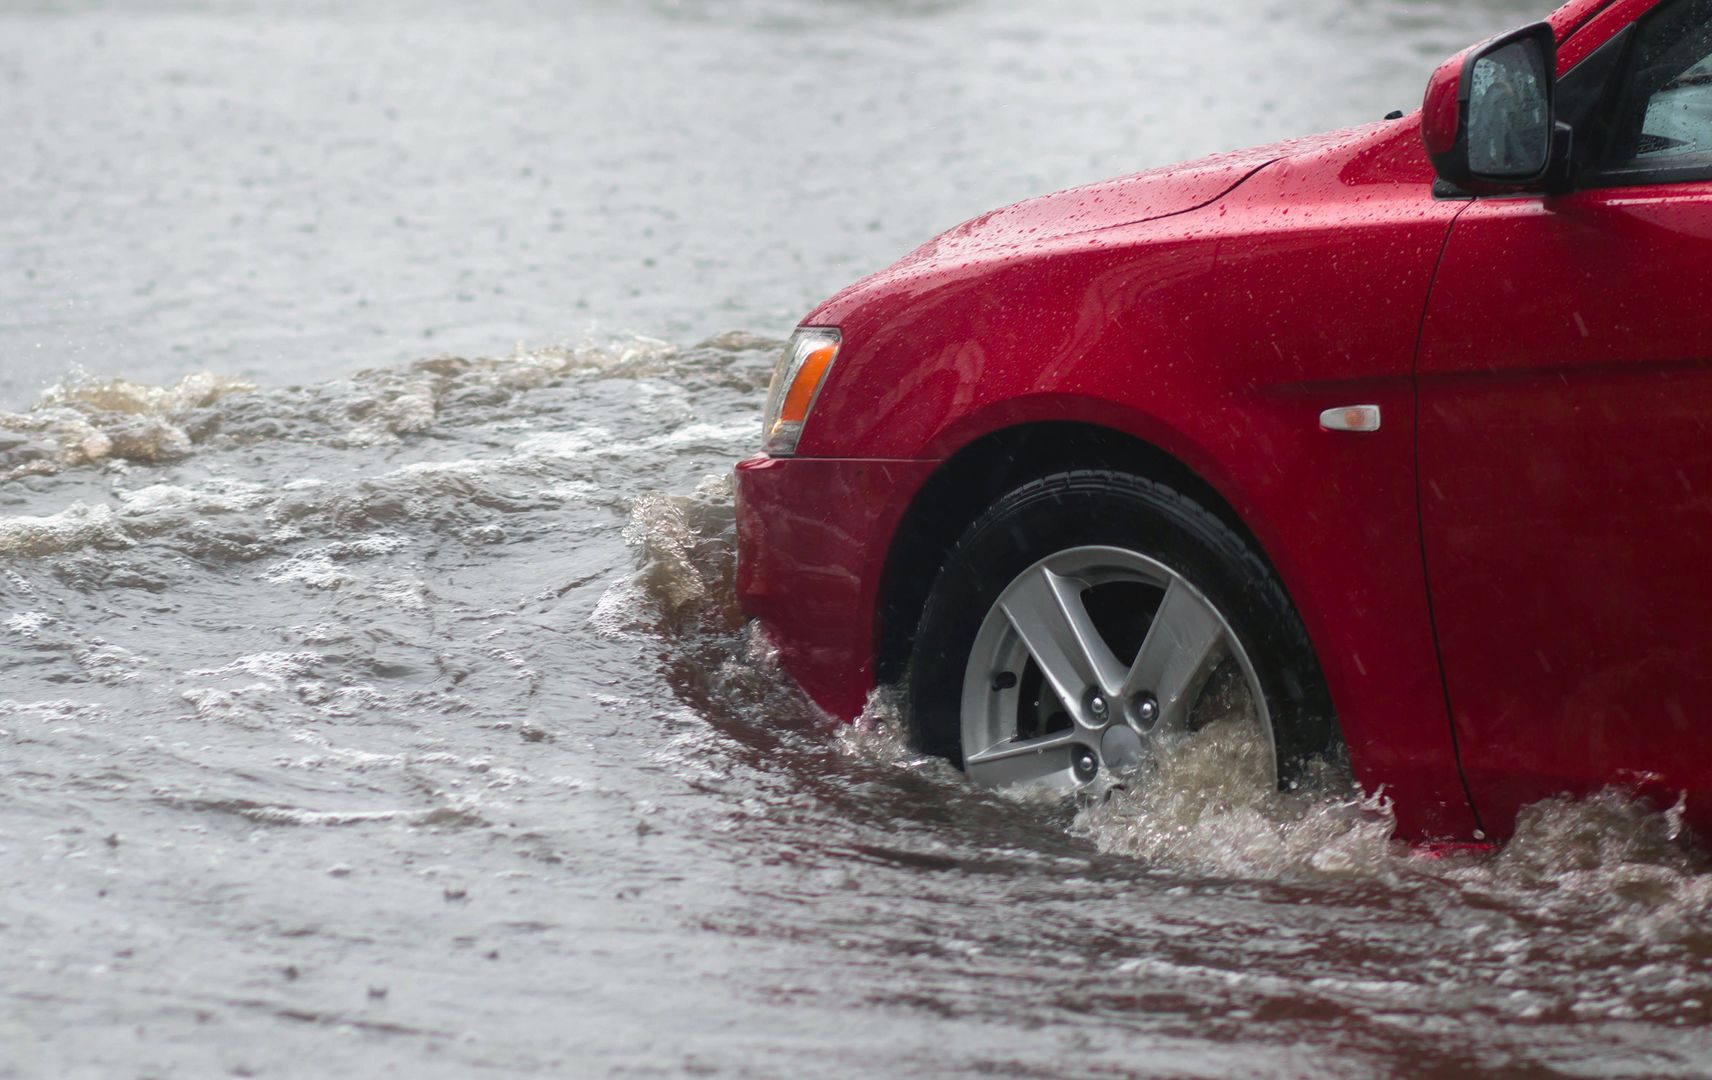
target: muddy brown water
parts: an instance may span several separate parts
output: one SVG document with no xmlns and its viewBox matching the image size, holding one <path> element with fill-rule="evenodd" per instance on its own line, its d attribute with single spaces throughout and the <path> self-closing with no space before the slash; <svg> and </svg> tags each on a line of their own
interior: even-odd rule
<svg viewBox="0 0 1712 1080">
<path fill-rule="evenodd" d="M 729 465 L 756 443 L 759 401 L 779 339 L 814 298 L 977 210 L 1040 190 L 1406 107 L 1441 54 L 1536 12 L 1458 3 L 1236 4 L 1190 12 L 1165 4 L 750 2 L 687 5 L 15 5 L 0 13 L 0 194 L 0 826 L 0 1076 L 943 1075 L 1703 1075 L 1712 1065 L 1712 876 L 1671 813 L 1610 795 L 1530 809 L 1517 840 L 1496 855 L 1430 860 L 1394 842 L 1383 793 L 1264 795 L 1238 782 L 1255 747 L 1217 729 L 1162 763 L 1153 783 L 1094 807 L 980 792 L 905 746 L 883 695 L 856 729 L 832 728 L 793 689 L 733 604 Z"/>
</svg>

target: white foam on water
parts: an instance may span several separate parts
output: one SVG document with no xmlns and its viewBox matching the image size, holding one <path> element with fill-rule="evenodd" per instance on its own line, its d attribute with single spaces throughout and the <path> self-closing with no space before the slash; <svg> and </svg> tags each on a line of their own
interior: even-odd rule
<svg viewBox="0 0 1712 1080">
<path fill-rule="evenodd" d="M 15 613 L 7 617 L 3 625 L 7 631 L 29 637 L 37 637 L 43 628 L 55 620 L 48 614 L 37 611 Z"/>
<path fill-rule="evenodd" d="M 1294 792 L 1279 792 L 1270 782 L 1268 745 L 1256 726 L 1241 719 L 1222 719 L 1160 750 L 1135 777 L 1079 811 L 1073 829 L 1104 851 L 1222 876 L 1378 876 L 1392 871 L 1395 821 L 1385 797 L 1353 794 L 1332 775 Z"/>
<path fill-rule="evenodd" d="M 87 547 L 110 549 L 128 547 L 132 542 L 111 507 L 78 502 L 52 515 L 0 517 L 0 555 L 37 556 L 52 555 Z"/>
<path fill-rule="evenodd" d="M 1522 808 L 1513 837 L 1487 858 L 1451 862 L 1434 872 L 1473 895 L 1525 907 L 1543 916 L 1577 920 L 1592 919 L 1614 935 L 1644 941 L 1694 941 L 1712 945 L 1712 861 L 1696 845 L 1683 826 L 1683 802 L 1663 809 L 1620 788 L 1608 788 L 1583 798 L 1556 797 Z"/>
<path fill-rule="evenodd" d="M 46 390 L 37 407 L 39 411 L 57 407 L 74 407 L 102 413 L 141 415 L 174 416 L 196 408 L 207 407 L 230 395 L 253 392 L 257 387 L 248 380 L 207 372 L 185 375 L 171 386 L 163 387 L 137 383 L 123 378 L 99 379 L 87 377 L 65 381 Z"/>
<path fill-rule="evenodd" d="M 220 668 L 196 669 L 185 672 L 190 677 L 208 677 L 232 674 L 239 674 L 257 677 L 277 686 L 293 681 L 312 670 L 325 659 L 321 654 L 312 652 L 265 652 L 238 657 Z"/>
<path fill-rule="evenodd" d="M 53 514 L 0 517 L 0 555 L 47 557 L 85 549 L 114 550 L 130 547 L 141 539 L 176 534 L 194 536 L 199 519 L 266 509 L 276 496 L 259 483 L 211 479 L 194 487 L 161 483 L 134 489 L 113 487 L 114 505 L 94 504 L 78 501 Z"/>
<path fill-rule="evenodd" d="M 599 635 L 616 640 L 635 639 L 638 635 L 637 631 L 649 625 L 648 620 L 644 617 L 646 598 L 643 590 L 629 574 L 613 581 L 606 587 L 586 622 Z"/>
<path fill-rule="evenodd" d="M 414 815 L 412 811 L 394 809 L 369 811 L 320 811 L 288 806 L 250 806 L 234 808 L 233 812 L 260 823 L 274 825 L 336 827 L 364 823 L 391 821 Z"/>
<path fill-rule="evenodd" d="M 360 418 L 347 437 L 352 444 L 359 446 L 373 446 L 399 442 L 405 436 L 425 431 L 433 426 L 439 415 L 440 380 L 425 374 L 418 376 L 391 379 L 383 391 L 365 399 L 359 398 L 355 411 Z"/>
<path fill-rule="evenodd" d="M 149 386 L 122 379 L 77 378 L 51 387 L 29 413 L 0 413 L 0 478 L 54 473 L 63 469 L 109 461 L 162 462 L 190 454 L 194 441 L 183 425 L 188 414 L 213 406 L 225 397 L 251 392 L 255 386 L 244 380 L 208 373 L 196 373 L 166 387 Z"/>
<path fill-rule="evenodd" d="M 518 350 L 508 355 L 471 359 L 444 357 L 362 372 L 354 377 L 306 389 L 260 388 L 248 380 L 206 372 L 189 375 L 169 386 L 153 386 L 124 379 L 77 376 L 49 389 L 27 413 L 0 413 L 0 478 L 55 474 L 66 469 L 109 463 L 159 464 L 184 459 L 211 441 L 308 438 L 354 447 L 386 447 L 442 424 L 446 410 L 467 399 L 509 395 L 544 388 L 576 378 L 651 380 L 674 373 L 681 353 L 677 347 L 654 338 L 635 336 L 577 345 Z M 683 387 L 659 383 L 639 392 L 637 413 L 658 422 L 662 414 L 691 414 Z M 705 343 L 703 349 L 733 351 L 756 347 L 746 338 Z M 606 450 L 622 452 L 623 444 L 608 439 Z M 565 446 L 560 455 L 582 452 Z"/>
<path fill-rule="evenodd" d="M 299 584 L 314 589 L 329 590 L 366 580 L 349 565 L 359 560 L 390 555 L 408 548 L 412 542 L 408 537 L 391 533 L 380 533 L 349 540 L 340 540 L 296 552 L 262 571 L 261 579 L 273 584 Z M 408 596 L 417 582 L 411 581 L 392 585 L 394 593 L 401 598 Z"/>
<path fill-rule="evenodd" d="M 1323 764 L 1293 791 L 1280 791 L 1270 783 L 1265 742 L 1257 727 L 1240 716 L 1225 716 L 1160 751 L 1142 771 L 1113 787 L 1075 797 L 1044 787 L 1006 789 L 1002 797 L 1049 811 L 1076 806 L 1070 830 L 1104 853 L 1133 858 L 1141 863 L 1204 877 L 1277 881 L 1373 880 L 1397 887 L 1449 886 L 1485 903 L 1575 921 L 1594 920 L 1618 938 L 1655 942 L 1691 939 L 1712 943 L 1712 864 L 1683 829 L 1681 804 L 1665 809 L 1614 787 L 1580 799 L 1555 798 L 1524 808 L 1512 839 L 1490 852 L 1431 858 L 1396 837 L 1396 820 L 1385 794 L 1357 791 L 1339 769 Z M 968 782 L 946 763 L 918 752 L 910 742 L 897 689 L 885 686 L 873 692 L 861 715 L 833 735 L 838 752 L 854 761 L 933 774 L 960 788 Z"/>
<path fill-rule="evenodd" d="M 613 437 L 607 429 L 597 426 L 586 426 L 572 430 L 532 434 L 519 441 L 514 450 L 514 456 L 525 461 L 536 461 L 562 459 L 580 459 L 591 455 L 601 447 L 612 444 Z"/>
<path fill-rule="evenodd" d="M 135 489 L 116 489 L 115 494 L 128 514 L 220 514 L 241 512 L 267 506 L 276 496 L 265 484 L 215 478 L 191 487 L 176 484 L 158 483 Z"/>
<path fill-rule="evenodd" d="M 834 744 L 839 754 L 853 761 L 933 774 L 961 784 L 961 774 L 943 759 L 923 753 L 912 744 L 904 717 L 900 691 L 895 687 L 883 686 L 871 691 L 859 716 L 852 723 L 839 725 L 834 734 Z M 1061 802 L 1062 796 L 1052 792 L 1048 797 Z"/>
<path fill-rule="evenodd" d="M 71 699 L 60 699 L 33 701 L 0 700 L 0 718 L 15 722 L 24 721 L 48 727 L 64 727 L 78 723 L 98 725 L 107 717 L 107 710 L 99 704 Z"/>
<path fill-rule="evenodd" d="M 649 491 L 632 501 L 629 521 L 622 531 L 625 542 L 637 551 L 637 569 L 609 586 L 591 617 L 591 624 L 604 633 L 616 635 L 647 629 L 678 636 L 690 633 L 733 633 L 743 623 L 733 595 L 734 555 L 734 516 L 729 475 L 716 474 L 704 477 L 688 497 Z"/>
</svg>

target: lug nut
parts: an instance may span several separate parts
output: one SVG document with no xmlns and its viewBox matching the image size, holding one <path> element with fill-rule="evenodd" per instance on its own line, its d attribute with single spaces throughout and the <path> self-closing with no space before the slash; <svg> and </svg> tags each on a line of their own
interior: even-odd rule
<svg viewBox="0 0 1712 1080">
<path fill-rule="evenodd" d="M 1144 730 L 1152 727 L 1158 720 L 1160 713 L 1158 702 L 1151 694 L 1144 693 L 1136 697 L 1132 704 L 1132 710 L 1136 723 Z"/>
<path fill-rule="evenodd" d="M 1089 705 L 1091 711 L 1094 715 L 1102 718 L 1106 716 L 1108 709 L 1107 703 L 1103 697 L 1096 694 L 1091 699 Z"/>
<path fill-rule="evenodd" d="M 1078 780 L 1085 783 L 1093 779 L 1097 773 L 1099 766 L 1098 760 L 1093 751 L 1085 747 L 1080 747 L 1073 753 L 1073 771 Z"/>
</svg>

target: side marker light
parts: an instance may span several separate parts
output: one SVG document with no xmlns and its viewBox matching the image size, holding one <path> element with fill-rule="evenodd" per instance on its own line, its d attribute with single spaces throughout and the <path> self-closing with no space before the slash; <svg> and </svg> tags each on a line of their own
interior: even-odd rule
<svg viewBox="0 0 1712 1080">
<path fill-rule="evenodd" d="M 1381 428 L 1381 411 L 1378 405 L 1354 405 L 1333 408 L 1325 410 L 1320 414 L 1319 421 L 1321 430 L 1336 432 L 1375 432 Z"/>
</svg>

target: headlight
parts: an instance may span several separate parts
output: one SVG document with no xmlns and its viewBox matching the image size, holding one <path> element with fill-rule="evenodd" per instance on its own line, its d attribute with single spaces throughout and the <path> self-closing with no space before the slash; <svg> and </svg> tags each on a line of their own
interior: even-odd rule
<svg viewBox="0 0 1712 1080">
<path fill-rule="evenodd" d="M 837 329 L 804 327 L 794 333 L 776 364 L 769 390 L 764 419 L 763 440 L 766 453 L 776 456 L 788 456 L 793 454 L 810 410 L 841 346 L 841 334 Z"/>
</svg>

